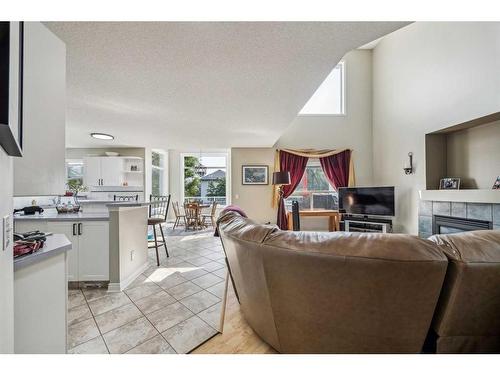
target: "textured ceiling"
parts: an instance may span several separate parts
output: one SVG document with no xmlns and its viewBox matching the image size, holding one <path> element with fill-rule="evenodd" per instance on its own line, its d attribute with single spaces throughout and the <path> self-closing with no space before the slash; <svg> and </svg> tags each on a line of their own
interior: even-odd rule
<svg viewBox="0 0 500 375">
<path fill-rule="evenodd" d="M 212 148 L 272 146 L 289 125 L 307 100 L 345 53 L 406 25 L 400 22 L 327 22 L 323 23 L 261 22 L 147 22 L 47 22 L 47 26 L 67 44 L 67 147 L 95 147 L 104 145 L 202 149 Z M 89 133 L 95 131 L 113 134 L 116 138 L 114 142 L 107 143 L 90 138 Z"/>
</svg>

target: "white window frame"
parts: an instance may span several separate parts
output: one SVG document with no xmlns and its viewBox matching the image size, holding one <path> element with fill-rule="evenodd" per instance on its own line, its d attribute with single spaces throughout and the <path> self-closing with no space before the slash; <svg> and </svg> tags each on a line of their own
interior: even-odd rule
<svg viewBox="0 0 500 375">
<path fill-rule="evenodd" d="M 224 157 L 226 162 L 226 166 L 218 166 L 210 167 L 210 169 L 216 169 L 218 168 L 226 170 L 226 206 L 231 204 L 231 173 L 230 156 L 229 152 L 218 152 L 202 151 L 201 154 L 198 150 L 198 152 L 184 152 L 180 153 L 180 202 L 185 202 L 184 185 L 184 172 L 185 168 L 184 165 L 184 161 L 185 157 L 189 156 L 198 158 L 203 157 Z"/>
<path fill-rule="evenodd" d="M 346 98 L 347 92 L 346 88 L 347 86 L 346 81 L 347 77 L 346 72 L 346 65 L 345 60 L 341 60 L 335 67 L 340 66 L 341 68 L 341 113 L 336 113 L 326 114 L 328 113 L 319 114 L 309 113 L 303 114 L 299 112 L 297 116 L 304 117 L 330 117 L 334 116 L 341 117 L 345 117 L 347 114 Z M 301 108 L 302 110 L 305 105 Z M 310 97 L 308 100 L 309 101 Z"/>
<path fill-rule="evenodd" d="M 160 173 L 160 195 L 165 195 L 167 190 L 166 191 L 165 184 L 165 173 L 166 155 L 165 153 L 159 150 L 153 150 L 155 149 L 151 150 L 151 194 L 153 194 L 153 170 L 158 170 Z M 157 166 L 153 165 L 153 153 L 156 153 L 160 155 L 160 166 Z"/>
</svg>

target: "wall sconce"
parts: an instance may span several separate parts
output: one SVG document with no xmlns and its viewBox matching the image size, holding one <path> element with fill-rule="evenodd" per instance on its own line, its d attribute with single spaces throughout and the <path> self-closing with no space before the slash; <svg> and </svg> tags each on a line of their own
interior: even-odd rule
<svg viewBox="0 0 500 375">
<path fill-rule="evenodd" d="M 409 166 L 407 165 L 404 169 L 405 174 L 408 175 L 413 174 L 413 153 L 411 152 L 408 153 L 409 161 Z"/>
</svg>

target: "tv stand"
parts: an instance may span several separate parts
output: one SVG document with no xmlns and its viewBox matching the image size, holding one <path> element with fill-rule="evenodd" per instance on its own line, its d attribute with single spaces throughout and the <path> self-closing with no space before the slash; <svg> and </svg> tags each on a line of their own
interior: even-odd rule
<svg viewBox="0 0 500 375">
<path fill-rule="evenodd" d="M 344 231 L 349 232 L 358 232 L 381 233 L 388 233 L 392 232 L 392 220 L 390 219 L 374 217 L 370 217 L 365 215 L 344 215 L 343 216 Z"/>
</svg>

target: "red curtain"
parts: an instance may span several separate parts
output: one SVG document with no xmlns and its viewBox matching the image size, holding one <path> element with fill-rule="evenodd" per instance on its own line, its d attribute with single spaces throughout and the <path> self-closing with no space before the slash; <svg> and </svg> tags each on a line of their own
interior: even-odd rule
<svg viewBox="0 0 500 375">
<path fill-rule="evenodd" d="M 319 158 L 322 168 L 326 176 L 331 184 L 337 189 L 340 187 L 347 187 L 349 182 L 349 175 L 351 154 L 351 150 L 346 150 L 344 151 L 327 157 Z"/>
<path fill-rule="evenodd" d="M 288 229 L 288 221 L 284 202 L 284 198 L 289 197 L 294 191 L 300 182 L 305 171 L 308 160 L 308 158 L 306 157 L 295 155 L 284 151 L 280 151 L 280 171 L 289 171 L 291 183 L 288 185 L 283 185 L 283 197 L 281 197 L 278 207 L 277 225 L 280 229 L 284 230 Z"/>
</svg>

